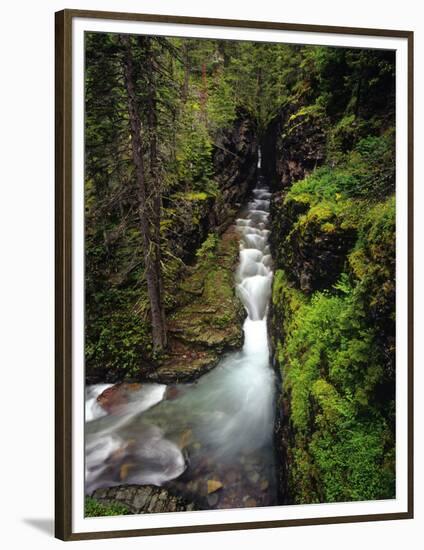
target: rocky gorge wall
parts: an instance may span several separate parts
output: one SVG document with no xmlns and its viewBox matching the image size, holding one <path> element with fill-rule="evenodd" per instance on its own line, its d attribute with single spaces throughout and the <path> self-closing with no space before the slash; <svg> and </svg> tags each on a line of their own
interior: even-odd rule
<svg viewBox="0 0 424 550">
<path fill-rule="evenodd" d="M 377 137 L 358 138 L 349 157 L 344 157 L 342 168 L 335 167 L 328 159 L 329 142 L 332 136 L 330 127 L 323 128 L 322 119 L 302 113 L 295 115 L 289 110 L 283 110 L 270 126 L 262 142 L 263 163 L 274 192 L 271 207 L 270 241 L 275 271 L 268 323 L 273 363 L 280 378 L 281 392 L 277 404 L 275 438 L 279 467 L 280 500 L 287 504 L 394 498 L 394 197 L 373 197 L 374 190 L 363 196 L 355 196 L 356 191 L 345 184 L 361 186 L 361 178 L 368 178 L 377 189 L 382 169 L 373 151 L 391 142 L 390 129 L 379 129 Z"/>
</svg>

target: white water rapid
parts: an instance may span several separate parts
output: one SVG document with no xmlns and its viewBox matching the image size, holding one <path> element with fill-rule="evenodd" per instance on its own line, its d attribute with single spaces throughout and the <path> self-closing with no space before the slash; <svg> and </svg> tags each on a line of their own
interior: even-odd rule
<svg viewBox="0 0 424 550">
<path fill-rule="evenodd" d="M 236 223 L 240 236 L 240 262 L 235 276 L 237 292 L 248 313 L 244 323 L 244 344 L 242 350 L 226 355 L 217 367 L 194 383 L 175 386 L 178 394 L 174 400 L 164 399 L 166 386 L 144 383 L 139 390 L 131 393 L 131 401 L 122 413 L 117 415 L 105 414 L 95 402 L 96 395 L 100 394 L 104 386 L 87 388 L 86 449 L 86 492 L 91 493 L 95 488 L 126 483 L 172 485 L 183 493 L 200 497 L 205 508 L 231 508 L 249 506 L 263 506 L 275 503 L 274 457 L 273 442 L 275 375 L 269 363 L 269 354 L 266 318 L 272 283 L 272 265 L 268 241 L 268 224 L 270 193 L 259 179 L 250 201 Z M 223 484 L 219 491 L 208 494 L 207 481 L 212 479 Z"/>
</svg>

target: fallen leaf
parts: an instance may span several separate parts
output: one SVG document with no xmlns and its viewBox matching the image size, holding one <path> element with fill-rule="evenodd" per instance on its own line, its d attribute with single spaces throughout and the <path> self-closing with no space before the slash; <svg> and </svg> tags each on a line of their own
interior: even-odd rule
<svg viewBox="0 0 424 550">
<path fill-rule="evenodd" d="M 218 490 L 223 487 L 223 485 L 220 481 L 216 480 L 208 480 L 207 485 L 207 490 L 208 494 L 212 493 Z"/>
</svg>

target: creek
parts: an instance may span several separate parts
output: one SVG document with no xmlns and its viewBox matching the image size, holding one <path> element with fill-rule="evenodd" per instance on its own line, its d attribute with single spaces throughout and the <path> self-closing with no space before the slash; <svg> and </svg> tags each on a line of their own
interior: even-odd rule
<svg viewBox="0 0 424 550">
<path fill-rule="evenodd" d="M 272 263 L 268 241 L 268 225 L 270 193 L 260 176 L 251 198 L 236 221 L 236 227 L 240 235 L 240 260 L 235 276 L 236 291 L 248 313 L 243 325 L 244 345 L 240 351 L 226 354 L 214 369 L 191 384 L 183 384 L 170 387 L 159 384 L 144 384 L 129 394 L 128 402 L 115 414 L 107 414 L 98 403 L 96 398 L 109 386 L 95 385 L 86 387 L 86 493 L 90 494 L 97 488 L 125 484 L 151 484 L 171 487 L 196 502 L 200 508 L 230 508 L 273 505 L 277 503 L 273 437 L 276 385 L 274 372 L 270 364 L 266 317 L 270 298 L 272 279 Z"/>
</svg>

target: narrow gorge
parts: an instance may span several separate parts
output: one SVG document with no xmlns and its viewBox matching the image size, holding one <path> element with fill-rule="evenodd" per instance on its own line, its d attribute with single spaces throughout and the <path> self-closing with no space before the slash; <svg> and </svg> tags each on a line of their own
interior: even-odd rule
<svg viewBox="0 0 424 550">
<path fill-rule="evenodd" d="M 87 34 L 86 124 L 86 516 L 388 499 L 395 496 L 395 239 L 394 56 L 388 51 L 210 40 L 134 37 L 128 40 L 112 34 Z M 106 83 L 112 92 L 105 97 L 98 92 Z"/>
</svg>

